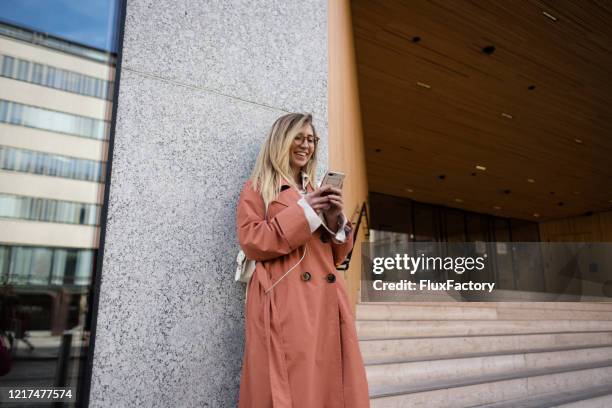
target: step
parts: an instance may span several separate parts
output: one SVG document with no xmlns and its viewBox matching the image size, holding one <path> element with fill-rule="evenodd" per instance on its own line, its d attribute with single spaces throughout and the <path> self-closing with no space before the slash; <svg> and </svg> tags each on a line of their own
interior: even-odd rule
<svg viewBox="0 0 612 408">
<path fill-rule="evenodd" d="M 471 408 L 543 408 L 564 407 L 566 408 L 573 407 L 577 408 L 598 407 L 604 408 L 612 406 L 612 383 L 602 385 L 573 391 L 548 393 L 521 399 L 515 399 L 503 401 L 495 403 L 474 406 Z"/>
<path fill-rule="evenodd" d="M 365 304 L 361 303 L 356 305 L 356 320 L 363 320 L 558 320 L 612 320 L 612 311 L 604 310 L 543 309 L 537 308 L 502 306 L 491 307 L 475 306 L 458 306 L 451 304 L 422 305 L 413 303 L 409 304 Z"/>
<path fill-rule="evenodd" d="M 612 302 L 465 302 L 440 302 L 436 301 L 428 302 L 360 302 L 356 304 L 365 306 L 376 305 L 423 306 L 447 306 L 466 307 L 470 308 L 477 307 L 500 308 L 523 308 L 525 309 L 580 310 L 608 311 L 612 312 Z"/>
<path fill-rule="evenodd" d="M 518 399 L 547 393 L 564 392 L 598 386 L 610 383 L 612 376 L 612 361 L 608 360 L 591 364 L 583 364 L 572 366 L 566 366 L 559 369 L 538 369 L 518 371 L 495 376 L 477 377 L 467 377 L 445 381 L 436 381 L 429 384 L 420 384 L 419 387 L 410 386 L 379 388 L 370 388 L 371 408 L 427 408 L 432 407 L 461 408 L 477 406 L 502 400 Z"/>
<path fill-rule="evenodd" d="M 413 320 L 377 321 L 357 320 L 355 323 L 359 340 L 376 339 L 444 337 L 449 336 L 469 336 L 515 334 L 578 332 L 597 332 L 612 331 L 612 321 L 566 320 L 544 320 L 540 321 L 522 320 L 472 320 L 467 325 L 465 321 L 423 320 L 419 321 Z"/>
<path fill-rule="evenodd" d="M 550 408 L 608 408 L 612 407 L 612 390 L 608 390 L 609 394 L 602 396 L 589 399 L 560 405 L 556 405 Z"/>
<path fill-rule="evenodd" d="M 497 309 L 492 307 L 470 307 L 450 305 L 441 305 L 423 306 L 419 304 L 414 303 L 410 304 L 391 304 L 387 305 L 383 304 L 356 304 L 356 320 L 442 320 L 446 319 L 451 320 L 482 320 L 489 319 L 493 320 L 497 318 Z"/>
<path fill-rule="evenodd" d="M 578 333 L 557 333 L 479 336 L 443 337 L 410 339 L 361 340 L 359 344 L 365 364 L 393 363 L 448 358 L 453 358 L 499 354 L 524 353 L 548 350 L 556 350 L 608 346 L 612 346 L 612 331 L 610 332 Z"/>
<path fill-rule="evenodd" d="M 566 366 L 595 363 L 601 361 L 612 360 L 612 347 L 593 347 L 593 348 L 511 354 L 436 360 L 366 365 L 366 371 L 369 385 L 376 388 L 387 387 L 401 387 L 407 384 L 415 387 L 434 382 L 441 382 L 470 377 L 484 377 L 500 375 L 511 375 L 515 372 L 542 369 L 562 369 Z"/>
</svg>

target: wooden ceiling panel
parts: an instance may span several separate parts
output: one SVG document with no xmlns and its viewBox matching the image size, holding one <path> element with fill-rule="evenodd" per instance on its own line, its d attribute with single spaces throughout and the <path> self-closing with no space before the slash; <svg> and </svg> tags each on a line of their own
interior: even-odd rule
<svg viewBox="0 0 612 408">
<path fill-rule="evenodd" d="M 612 209 L 612 110 L 608 109 L 612 96 L 612 30 L 608 22 L 612 14 L 611 3 L 591 1 L 479 1 L 416 0 L 398 1 L 354 0 L 352 4 L 356 56 L 370 190 L 480 212 L 534 220 L 544 220 Z M 496 50 L 488 56 L 481 48 L 493 44 Z M 486 171 L 476 170 L 475 165 L 486 166 Z M 557 17 L 553 22 L 543 12 Z"/>
</svg>

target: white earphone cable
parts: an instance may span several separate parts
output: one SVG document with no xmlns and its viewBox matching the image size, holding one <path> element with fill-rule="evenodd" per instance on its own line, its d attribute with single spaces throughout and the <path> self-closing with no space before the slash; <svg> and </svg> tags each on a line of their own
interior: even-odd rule
<svg viewBox="0 0 612 408">
<path fill-rule="evenodd" d="M 304 247 L 304 252 L 302 256 L 298 262 L 294 265 L 286 272 L 272 285 L 265 291 L 266 294 L 277 284 L 291 271 L 302 262 L 306 253 L 306 248 L 307 244 L 305 244 Z"/>
</svg>

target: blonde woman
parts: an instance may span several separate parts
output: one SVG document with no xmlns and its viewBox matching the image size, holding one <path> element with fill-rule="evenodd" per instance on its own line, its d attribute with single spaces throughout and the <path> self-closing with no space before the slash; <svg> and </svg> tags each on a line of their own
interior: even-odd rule
<svg viewBox="0 0 612 408">
<path fill-rule="evenodd" d="M 317 162 L 318 137 L 309 114 L 291 113 L 278 118 L 273 125 L 260 151 L 252 174 L 243 187 L 237 209 L 237 234 L 240 245 L 248 258 L 256 261 L 256 268 L 247 288 L 245 333 L 246 337 L 238 408 L 312 408 L 335 407 L 358 408 L 369 407 L 368 384 L 344 281 L 337 273 L 334 265 L 343 261 L 353 245 L 352 226 L 344 215 L 341 190 L 327 186 L 316 188 L 315 174 Z"/>
</svg>

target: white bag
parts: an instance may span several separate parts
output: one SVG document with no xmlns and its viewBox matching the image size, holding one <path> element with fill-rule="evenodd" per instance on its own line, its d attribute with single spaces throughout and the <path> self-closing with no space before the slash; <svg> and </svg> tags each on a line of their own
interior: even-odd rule
<svg viewBox="0 0 612 408">
<path fill-rule="evenodd" d="M 255 261 L 253 260 L 247 259 L 245 253 L 241 250 L 239 250 L 236 261 L 237 261 L 236 271 L 235 276 L 235 281 L 239 281 L 247 283 L 249 282 L 252 276 L 255 269 Z"/>
</svg>

